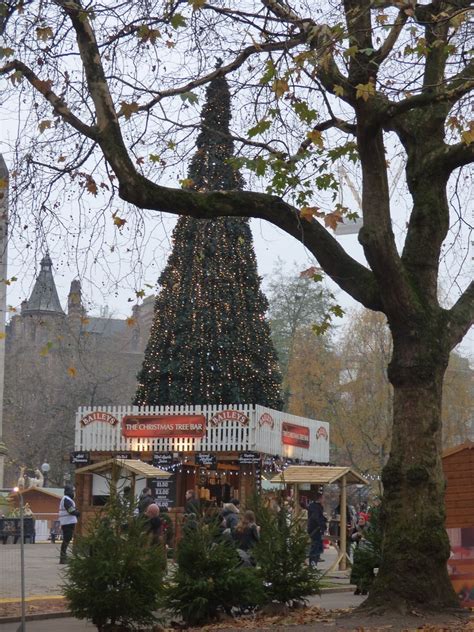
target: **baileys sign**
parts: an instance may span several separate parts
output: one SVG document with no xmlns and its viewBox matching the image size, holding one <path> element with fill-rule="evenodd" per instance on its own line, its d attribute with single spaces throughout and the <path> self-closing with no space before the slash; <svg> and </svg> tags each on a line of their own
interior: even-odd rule
<svg viewBox="0 0 474 632">
<path fill-rule="evenodd" d="M 224 410 L 216 413 L 211 417 L 210 422 L 212 425 L 216 426 L 222 423 L 234 421 L 239 423 L 245 426 L 249 424 L 249 419 L 247 415 L 240 411 L 234 410 Z"/>
<path fill-rule="evenodd" d="M 109 413 L 101 411 L 94 411 L 84 416 L 80 421 L 81 426 L 85 427 L 94 422 L 103 422 L 108 424 L 114 426 L 118 424 L 118 419 L 114 416 Z"/>
</svg>

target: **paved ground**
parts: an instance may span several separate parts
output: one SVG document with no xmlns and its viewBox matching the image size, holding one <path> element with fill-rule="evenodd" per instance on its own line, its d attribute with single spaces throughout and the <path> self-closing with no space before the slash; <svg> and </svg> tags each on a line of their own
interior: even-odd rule
<svg viewBox="0 0 474 632">
<path fill-rule="evenodd" d="M 65 567 L 59 564 L 59 545 L 48 543 L 26 544 L 24 548 L 25 554 L 25 593 L 27 597 L 61 595 L 62 573 Z M 21 594 L 20 545 L 9 544 L 5 545 L 0 545 L 0 600 L 19 598 Z M 324 580 L 325 584 L 347 589 L 349 586 L 348 573 L 335 571 L 329 574 Z M 321 565 L 322 570 L 327 570 L 335 559 L 335 550 L 331 548 L 324 552 L 324 561 Z"/>
<path fill-rule="evenodd" d="M 51 543 L 32 544 L 25 545 L 25 593 L 28 600 L 33 600 L 61 595 L 62 574 L 65 567 L 59 564 L 59 546 Z M 0 545 L 0 603 L 18 599 L 21 594 L 20 545 Z M 329 609 L 349 608 L 360 604 L 363 598 L 354 596 L 349 586 L 348 573 L 335 571 L 324 577 L 324 584 L 330 589 L 320 597 L 316 596 L 310 599 L 310 604 Z M 45 620 L 26 622 L 26 632 L 55 632 L 63 631 L 74 632 L 95 630 L 95 626 L 70 618 L 54 618 Z M 330 549 L 325 552 L 321 570 L 327 570 L 335 559 L 335 549 Z M 0 623 L 0 632 L 17 632 L 19 623 Z M 18 616 L 20 613 L 20 604 L 18 604 Z M 335 589 L 339 592 L 330 592 Z"/>
<path fill-rule="evenodd" d="M 59 564 L 59 545 L 47 543 L 39 544 L 26 544 L 24 548 L 25 554 L 25 590 L 26 596 L 60 595 L 61 573 L 64 567 Z M 0 544 L 0 598 L 19 598 L 21 594 L 20 551 L 20 545 L 9 544 L 5 545 Z"/>
<path fill-rule="evenodd" d="M 38 621 L 26 621 L 26 632 L 89 632 L 96 629 L 95 626 L 72 618 L 57 618 Z M 310 600 L 311 605 L 315 605 L 325 609 L 335 609 L 355 607 L 363 601 L 364 597 L 355 596 L 351 593 L 346 592 L 344 593 L 336 593 L 324 594 L 320 597 L 314 597 Z M 0 624 L 0 632 L 18 632 L 19 622 L 14 623 Z"/>
</svg>

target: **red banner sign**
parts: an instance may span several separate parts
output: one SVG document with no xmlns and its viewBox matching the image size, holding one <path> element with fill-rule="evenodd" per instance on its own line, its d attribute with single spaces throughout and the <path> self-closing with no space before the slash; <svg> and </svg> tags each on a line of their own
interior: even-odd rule
<svg viewBox="0 0 474 632">
<path fill-rule="evenodd" d="M 112 415 L 106 412 L 98 411 L 94 411 L 84 416 L 80 421 L 81 426 L 85 427 L 91 423 L 96 422 L 102 422 L 107 423 L 113 426 L 118 424 L 118 419 Z"/>
<path fill-rule="evenodd" d="M 293 424 L 286 422 L 282 422 L 282 443 L 284 444 L 291 445 L 308 449 L 310 446 L 310 431 L 308 427 Z"/>
<path fill-rule="evenodd" d="M 206 421 L 204 415 L 164 415 L 160 416 L 144 415 L 131 415 L 123 417 L 122 424 L 122 433 L 124 437 L 131 438 L 135 437 L 148 438 L 201 438 L 205 435 L 206 427 Z"/>
</svg>

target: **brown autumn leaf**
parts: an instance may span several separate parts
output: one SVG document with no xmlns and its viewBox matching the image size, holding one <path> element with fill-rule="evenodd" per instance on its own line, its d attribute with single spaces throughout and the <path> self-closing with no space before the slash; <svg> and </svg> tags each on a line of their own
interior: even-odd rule
<svg viewBox="0 0 474 632">
<path fill-rule="evenodd" d="M 319 130 L 313 130 L 307 133 L 307 137 L 314 145 L 318 147 L 323 148 L 324 144 L 322 134 Z"/>
<path fill-rule="evenodd" d="M 132 114 L 137 112 L 139 110 L 139 106 L 137 102 L 133 102 L 129 103 L 122 101 L 121 104 L 121 108 L 119 114 L 123 114 L 127 120 L 131 118 Z"/>
<path fill-rule="evenodd" d="M 118 228 L 122 228 L 128 220 L 121 218 L 115 213 L 113 213 L 112 218 L 113 216 L 113 221 L 114 225 L 118 227 Z"/>
<path fill-rule="evenodd" d="M 50 129 L 52 124 L 52 121 L 50 120 L 44 120 L 40 122 L 38 126 L 40 133 L 43 133 L 46 129 Z"/>
<path fill-rule="evenodd" d="M 318 207 L 309 207 L 305 206 L 300 209 L 300 217 L 305 220 L 309 222 L 312 222 L 315 217 L 321 217 L 324 215 L 320 210 Z"/>
<path fill-rule="evenodd" d="M 68 367 L 67 372 L 69 376 L 75 378 L 77 374 L 77 370 L 76 368 L 71 366 L 72 367 Z"/>
<path fill-rule="evenodd" d="M 132 317 L 130 317 L 126 319 L 126 323 L 128 327 L 132 327 L 136 325 L 136 319 Z"/>
<path fill-rule="evenodd" d="M 338 224 L 343 222 L 343 219 L 341 213 L 337 211 L 334 211 L 334 212 L 326 214 L 324 218 L 324 220 L 325 226 L 330 228 L 333 230 L 335 230 Z"/>
<path fill-rule="evenodd" d="M 97 195 L 98 189 L 97 185 L 94 179 L 91 175 L 87 175 L 86 178 L 86 190 L 90 193 L 94 195 L 94 196 Z"/>
<path fill-rule="evenodd" d="M 273 84 L 272 88 L 277 98 L 281 98 L 289 89 L 289 85 L 287 80 L 285 79 L 276 79 Z"/>
<path fill-rule="evenodd" d="M 299 275 L 300 278 L 311 278 L 315 275 L 321 273 L 321 269 L 315 266 L 311 266 L 305 270 L 301 271 Z"/>
</svg>

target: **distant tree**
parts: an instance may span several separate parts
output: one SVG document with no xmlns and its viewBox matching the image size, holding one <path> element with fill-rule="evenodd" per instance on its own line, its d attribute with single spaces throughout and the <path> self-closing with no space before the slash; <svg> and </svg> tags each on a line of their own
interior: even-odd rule
<svg viewBox="0 0 474 632">
<path fill-rule="evenodd" d="M 276 356 L 265 315 L 268 304 L 261 290 L 250 228 L 247 218 L 222 218 L 216 221 L 180 217 L 173 233 L 173 251 L 159 280 L 160 290 L 156 300 L 154 319 L 142 368 L 138 376 L 139 383 L 134 402 L 139 405 L 224 404 L 254 403 L 281 409 L 280 383 L 281 379 Z M 226 79 L 219 76 L 208 85 L 206 102 L 203 109 L 201 130 L 197 140 L 197 150 L 190 164 L 187 187 L 198 190 L 238 189 L 242 187 L 242 178 L 231 162 L 233 155 L 233 142 L 229 134 L 230 108 L 230 95 Z"/>
<path fill-rule="evenodd" d="M 443 404 L 442 408 L 443 430 L 443 444 L 446 448 L 455 446 L 468 440 L 474 440 L 474 371 L 468 358 L 464 357 L 458 352 L 452 352 L 446 373 L 443 388 Z"/>
<path fill-rule="evenodd" d="M 294 414 L 321 420 L 334 422 L 337 415 L 337 403 L 340 396 L 340 385 L 339 381 L 341 361 L 337 353 L 336 342 L 330 343 L 326 340 L 326 336 L 319 336 L 310 328 L 306 327 L 299 330 L 294 339 L 293 351 L 288 368 L 286 380 L 286 385 L 288 397 L 288 411 Z M 330 439 L 334 440 L 333 431 Z"/>
<path fill-rule="evenodd" d="M 354 310 L 349 316 L 348 323 L 339 344 L 339 355 L 340 371 L 338 377 L 338 395 L 335 401 L 334 414 L 332 420 L 332 440 L 336 445 L 340 459 L 364 472 L 380 476 L 387 461 L 390 449 L 393 409 L 392 411 L 393 392 L 387 373 L 387 368 L 392 352 L 392 345 L 389 330 L 383 315 L 365 310 Z"/>
<path fill-rule="evenodd" d="M 269 318 L 271 325 L 272 337 L 278 356 L 283 378 L 284 387 L 286 391 L 286 379 L 289 365 L 292 359 L 298 334 L 314 325 L 320 325 L 327 313 L 330 302 L 330 292 L 320 283 L 315 283 L 313 277 L 317 269 L 313 266 L 303 270 L 295 266 L 289 271 L 285 270 L 283 261 L 279 259 L 267 281 L 269 305 Z"/>
</svg>

